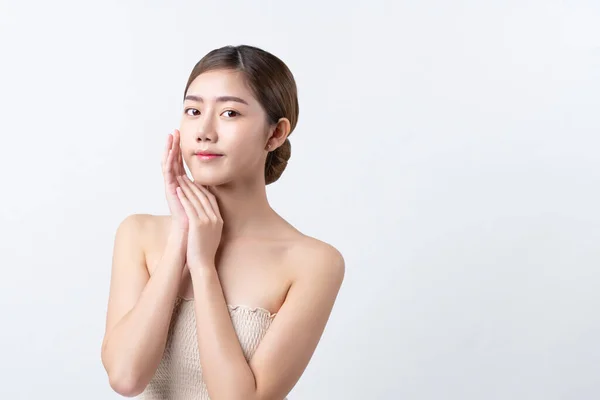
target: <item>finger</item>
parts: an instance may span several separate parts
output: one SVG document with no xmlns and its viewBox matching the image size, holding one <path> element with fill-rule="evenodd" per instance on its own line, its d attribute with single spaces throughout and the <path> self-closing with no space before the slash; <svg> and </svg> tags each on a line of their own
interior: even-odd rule
<svg viewBox="0 0 600 400">
<path fill-rule="evenodd" d="M 215 195 L 206 187 L 195 182 L 191 182 L 194 186 L 200 189 L 206 196 L 211 205 L 211 207 L 216 217 L 221 221 L 221 217 L 219 208 L 217 200 Z"/>
<path fill-rule="evenodd" d="M 176 142 L 177 140 L 175 136 L 173 136 L 173 140 L 171 142 L 171 147 L 168 154 L 164 169 L 166 174 L 167 174 L 167 177 L 174 172 L 173 165 L 173 161 L 175 156 Z"/>
<path fill-rule="evenodd" d="M 175 146 L 176 151 L 174 161 L 173 169 L 175 174 L 178 175 L 184 175 L 185 171 L 183 167 L 182 153 L 181 144 L 181 135 L 179 131 L 180 130 L 175 130 L 176 144 L 176 148 Z"/>
<path fill-rule="evenodd" d="M 181 148 L 180 146 L 178 153 L 179 157 L 178 163 L 178 167 L 181 175 L 185 175 L 185 171 L 183 163 L 183 160 Z"/>
<path fill-rule="evenodd" d="M 194 203 L 198 207 L 199 215 L 202 214 L 207 220 L 218 221 L 212 209 L 212 207 L 209 201 L 206 197 L 198 188 L 186 175 L 180 177 L 181 181 L 181 185 L 189 190 L 188 197 L 192 197 Z"/>
<path fill-rule="evenodd" d="M 175 174 L 180 174 L 180 172 L 177 167 L 178 161 L 179 163 L 180 143 L 180 135 L 177 129 L 174 133 L 173 136 L 174 136 L 173 145 L 173 149 L 172 170 L 173 170 Z"/>
<path fill-rule="evenodd" d="M 162 161 L 162 166 L 164 169 L 170 150 L 172 146 L 172 140 L 173 138 L 171 134 L 170 133 L 167 137 L 167 139 L 165 147 L 163 152 Z"/>
<path fill-rule="evenodd" d="M 207 193 L 207 196 L 213 206 L 213 209 L 220 220 L 222 220 L 222 219 L 216 196 L 214 194 L 211 189 L 208 188 L 210 187 L 206 187 L 205 189 Z"/>
<path fill-rule="evenodd" d="M 187 198 L 185 194 L 182 190 L 181 187 L 177 187 L 176 192 L 181 203 L 187 216 L 190 221 L 195 221 L 197 218 L 197 216 L 193 206 Z"/>
<path fill-rule="evenodd" d="M 201 202 L 207 216 L 213 221 L 217 221 L 218 219 L 217 215 L 213 209 L 213 205 L 208 197 L 206 189 L 199 185 L 194 184 L 187 176 L 183 176 L 184 181 L 190 188 L 195 195 Z"/>
<path fill-rule="evenodd" d="M 211 217 L 214 216 L 217 220 L 221 220 L 220 212 L 216 198 L 208 189 L 201 185 L 195 182 L 190 181 L 190 184 L 195 188 L 201 191 L 204 195 L 210 206 L 210 211 L 212 211 Z"/>
<path fill-rule="evenodd" d="M 182 148 L 181 145 L 178 145 L 177 152 L 176 168 L 177 168 L 179 176 L 180 175 L 185 175 L 185 170 L 183 164 Z"/>
<path fill-rule="evenodd" d="M 195 194 L 189 186 L 181 176 L 177 176 L 177 180 L 183 192 L 188 200 L 192 205 L 196 211 L 198 217 L 203 220 L 207 220 L 208 216 L 203 206 Z"/>
</svg>

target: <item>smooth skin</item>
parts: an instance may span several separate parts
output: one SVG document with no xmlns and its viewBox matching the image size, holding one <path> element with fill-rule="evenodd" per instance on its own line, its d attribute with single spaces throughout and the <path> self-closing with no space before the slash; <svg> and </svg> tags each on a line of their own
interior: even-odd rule
<svg viewBox="0 0 600 400">
<path fill-rule="evenodd" d="M 174 304 L 178 296 L 194 300 L 200 358 L 204 379 L 211 399 L 281 400 L 289 393 L 301 376 L 311 358 L 322 335 L 344 277 L 345 265 L 342 255 L 331 245 L 301 233 L 276 213 L 267 201 L 264 177 L 264 165 L 267 154 L 282 144 L 289 134 L 290 124 L 284 117 L 274 125 L 268 125 L 265 111 L 253 96 L 238 71 L 218 70 L 201 74 L 190 85 L 179 130 L 168 136 L 162 163 L 165 192 L 171 214 L 166 216 L 135 214 L 124 219 L 118 227 L 115 238 L 105 335 L 102 345 L 102 360 L 112 388 L 121 395 L 132 397 L 141 393 L 154 375 L 163 354 Z M 250 361 L 246 361 L 231 321 L 228 305 L 244 305 L 261 308 L 277 314 Z M 218 159 L 205 162 L 194 154 L 200 150 L 207 150 L 224 155 Z M 188 164 L 193 180 L 186 175 L 182 161 Z"/>
</svg>

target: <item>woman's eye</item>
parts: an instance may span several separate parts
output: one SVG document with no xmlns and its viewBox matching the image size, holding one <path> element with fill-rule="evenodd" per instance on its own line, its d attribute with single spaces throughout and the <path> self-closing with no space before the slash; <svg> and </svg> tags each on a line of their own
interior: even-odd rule
<svg viewBox="0 0 600 400">
<path fill-rule="evenodd" d="M 234 117 L 240 114 L 235 111 L 231 110 L 228 110 L 224 111 L 223 115 L 228 116 L 226 117 L 230 118 Z"/>
<path fill-rule="evenodd" d="M 192 116 L 196 116 L 200 114 L 199 110 L 192 108 L 187 108 L 185 111 L 186 114 Z M 193 113 L 190 113 L 191 112 Z"/>
</svg>

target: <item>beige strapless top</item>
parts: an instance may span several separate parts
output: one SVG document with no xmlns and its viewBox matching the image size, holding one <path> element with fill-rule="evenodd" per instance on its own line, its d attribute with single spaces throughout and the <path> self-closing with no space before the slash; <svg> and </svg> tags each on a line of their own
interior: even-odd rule
<svg viewBox="0 0 600 400">
<path fill-rule="evenodd" d="M 210 400 L 202 375 L 202 371 L 199 358 L 194 302 L 178 297 L 175 304 L 164 353 L 154 376 L 144 391 L 138 398 L 146 400 Z M 239 306 L 228 306 L 233 326 L 237 335 L 246 360 L 250 360 L 268 329 L 275 315 L 264 309 L 238 305 Z"/>
</svg>

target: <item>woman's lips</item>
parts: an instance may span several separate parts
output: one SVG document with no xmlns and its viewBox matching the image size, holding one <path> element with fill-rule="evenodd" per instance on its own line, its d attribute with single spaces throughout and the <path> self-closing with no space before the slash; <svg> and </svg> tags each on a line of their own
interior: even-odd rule
<svg viewBox="0 0 600 400">
<path fill-rule="evenodd" d="M 218 158 L 222 156 L 223 155 L 218 154 L 204 153 L 197 153 L 196 156 L 202 160 L 210 160 Z"/>
</svg>

